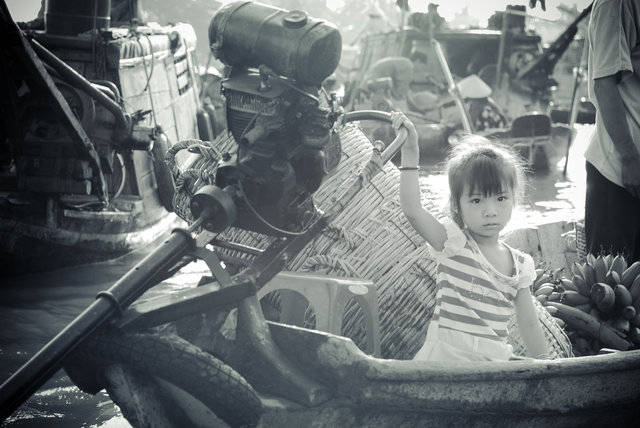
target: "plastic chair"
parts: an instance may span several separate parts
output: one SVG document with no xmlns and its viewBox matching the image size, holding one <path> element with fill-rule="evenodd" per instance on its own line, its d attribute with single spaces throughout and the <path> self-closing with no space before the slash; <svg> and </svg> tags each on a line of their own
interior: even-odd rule
<svg viewBox="0 0 640 428">
<path fill-rule="evenodd" d="M 551 119 L 547 114 L 533 112 L 519 117 L 513 120 L 511 128 L 511 141 L 514 147 L 522 153 L 527 159 L 529 166 L 543 166 L 548 164 L 547 156 L 545 146 L 550 144 L 551 132 Z"/>
<path fill-rule="evenodd" d="M 378 305 L 375 285 L 369 280 L 329 276 L 310 273 L 286 272 L 280 272 L 257 293 L 259 299 L 276 290 L 281 291 L 281 315 L 280 320 L 284 323 L 302 326 L 304 319 L 304 315 L 307 306 L 306 301 L 313 307 L 316 317 L 316 329 L 330 333 L 340 335 L 344 313 L 347 303 L 353 298 L 363 310 L 367 339 L 366 352 L 374 356 L 380 356 L 380 339 Z M 297 293 L 286 293 L 287 289 Z"/>
</svg>

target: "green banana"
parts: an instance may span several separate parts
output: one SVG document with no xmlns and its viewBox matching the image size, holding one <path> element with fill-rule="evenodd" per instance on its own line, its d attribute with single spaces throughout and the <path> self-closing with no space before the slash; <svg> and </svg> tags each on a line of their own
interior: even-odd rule
<svg viewBox="0 0 640 428">
<path fill-rule="evenodd" d="M 551 274 L 553 280 L 556 281 L 560 280 L 563 277 L 561 276 L 564 270 L 564 267 L 560 267 L 553 270 L 553 271 Z"/>
<path fill-rule="evenodd" d="M 632 347 L 632 343 L 627 340 L 624 334 L 605 324 L 600 324 L 599 339 L 604 347 L 608 347 L 619 350 L 624 351 L 628 350 Z"/>
<path fill-rule="evenodd" d="M 626 319 L 631 320 L 637 316 L 637 312 L 635 308 L 632 306 L 626 306 L 622 308 L 620 313 L 622 317 Z"/>
<path fill-rule="evenodd" d="M 614 285 L 615 302 L 618 307 L 624 307 L 632 305 L 633 300 L 628 289 L 621 284 Z"/>
<path fill-rule="evenodd" d="M 628 338 L 632 341 L 632 343 L 636 345 L 640 345 L 640 329 L 636 326 L 632 326 L 628 334 Z"/>
<path fill-rule="evenodd" d="M 547 302 L 559 302 L 561 299 L 563 293 L 553 291 L 548 295 L 547 296 Z"/>
<path fill-rule="evenodd" d="M 587 303 L 583 304 L 579 304 L 574 306 L 575 308 L 580 310 L 586 313 L 591 314 L 592 307 L 593 308 L 594 308 L 592 304 L 590 303 Z M 596 309 L 595 309 L 596 311 L 598 310 Z"/>
<path fill-rule="evenodd" d="M 633 301 L 634 301 L 640 297 L 640 274 L 637 275 L 637 276 L 630 286 L 628 287 Z"/>
<path fill-rule="evenodd" d="M 546 272 L 543 272 L 540 276 L 539 275 L 533 283 L 532 288 L 534 292 L 539 289 L 541 285 L 545 284 L 550 283 L 552 279 L 550 274 Z"/>
<path fill-rule="evenodd" d="M 576 337 L 573 347 L 576 352 L 576 356 L 582 356 L 591 355 L 595 353 L 595 352 L 590 341 L 583 337 Z"/>
<path fill-rule="evenodd" d="M 586 263 L 583 267 L 585 274 L 585 276 L 584 276 L 586 284 L 589 289 L 597 282 L 596 280 L 595 269 L 592 263 Z"/>
<path fill-rule="evenodd" d="M 613 259 L 613 255 L 612 254 L 608 254 L 604 256 L 603 257 L 603 261 L 604 259 L 606 269 L 607 271 L 610 270 L 612 263 Z"/>
<path fill-rule="evenodd" d="M 591 291 L 591 297 L 593 301 L 600 310 L 605 313 L 609 313 L 613 309 L 615 302 L 615 294 L 613 288 L 606 283 L 598 282 L 592 286 Z"/>
<path fill-rule="evenodd" d="M 621 274 L 620 279 L 621 279 L 620 283 L 624 285 L 628 288 L 630 288 L 635 279 L 640 275 L 640 260 L 635 262 L 625 269 L 623 273 Z"/>
<path fill-rule="evenodd" d="M 595 279 L 597 283 L 606 283 L 606 276 L 608 269 L 604 257 L 600 254 L 595 260 L 594 266 L 595 274 Z"/>
<path fill-rule="evenodd" d="M 554 317 L 553 316 L 554 320 L 560 329 L 564 330 L 565 329 L 567 324 L 562 318 Z"/>
<path fill-rule="evenodd" d="M 640 327 L 640 313 L 636 312 L 636 315 L 632 318 L 630 320 L 631 325 L 635 326 L 636 327 Z"/>
<path fill-rule="evenodd" d="M 566 304 L 573 306 L 589 304 L 591 303 L 591 298 L 584 296 L 578 292 L 572 290 L 568 290 L 563 292 L 561 296 L 560 302 Z"/>
<path fill-rule="evenodd" d="M 576 286 L 573 282 L 573 281 L 563 277 L 558 280 L 559 284 L 566 292 L 567 290 L 574 291 L 578 291 Z"/>
<path fill-rule="evenodd" d="M 553 292 L 554 290 L 555 292 L 555 286 L 551 283 L 543 283 L 534 293 L 534 295 L 537 296 L 543 295 L 547 296 Z"/>
<path fill-rule="evenodd" d="M 577 275 L 573 275 L 572 282 L 575 286 L 578 292 L 584 296 L 590 297 L 590 288 L 586 283 L 585 279 L 582 277 Z"/>
<path fill-rule="evenodd" d="M 556 302 L 549 302 L 548 305 L 559 309 L 555 316 L 564 320 L 570 326 L 575 329 L 583 331 L 593 338 L 599 340 L 604 346 L 620 350 L 628 350 L 632 344 L 625 339 L 622 334 L 605 324 L 600 322 L 598 319 L 580 310 L 564 304 Z"/>
<path fill-rule="evenodd" d="M 572 274 L 576 276 L 580 276 L 584 278 L 585 274 L 584 273 L 583 266 L 575 261 L 573 261 L 571 267 Z"/>
<path fill-rule="evenodd" d="M 617 272 L 619 276 L 622 276 L 623 272 L 625 271 L 627 267 L 627 263 L 625 259 L 622 255 L 618 254 L 613 258 L 609 267 L 609 270 Z"/>
<path fill-rule="evenodd" d="M 613 270 L 609 270 L 606 275 L 606 283 L 613 287 L 614 287 L 619 284 L 620 284 L 620 278 L 617 272 Z"/>
<path fill-rule="evenodd" d="M 629 332 L 630 327 L 630 323 L 628 319 L 625 319 L 621 317 L 619 317 L 614 320 L 612 327 L 617 330 L 621 332 L 625 333 Z"/>
</svg>

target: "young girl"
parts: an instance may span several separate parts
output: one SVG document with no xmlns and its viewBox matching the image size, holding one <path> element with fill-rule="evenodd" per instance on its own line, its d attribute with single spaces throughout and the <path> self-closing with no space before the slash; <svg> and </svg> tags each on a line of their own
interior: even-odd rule
<svg viewBox="0 0 640 428">
<path fill-rule="evenodd" d="M 418 175 L 419 150 L 417 133 L 413 124 L 403 113 L 391 112 L 392 123 L 396 133 L 402 125 L 408 130 L 408 137 L 401 150 L 400 199 L 402 210 L 414 228 L 430 245 L 437 264 L 437 287 L 435 311 L 429 325 L 425 343 L 413 359 L 419 360 L 450 361 L 508 360 L 513 357 L 512 347 L 507 343 L 507 327 L 509 319 L 515 310 L 520 331 L 529 357 L 547 358 L 547 344 L 532 299 L 530 286 L 535 278 L 534 262 L 530 256 L 505 244 L 498 236 L 510 219 L 518 191 L 524 180 L 523 169 L 518 157 L 508 149 L 478 136 L 470 136 L 452 149 L 447 166 L 450 191 L 450 218 L 437 219 L 421 205 Z"/>
</svg>

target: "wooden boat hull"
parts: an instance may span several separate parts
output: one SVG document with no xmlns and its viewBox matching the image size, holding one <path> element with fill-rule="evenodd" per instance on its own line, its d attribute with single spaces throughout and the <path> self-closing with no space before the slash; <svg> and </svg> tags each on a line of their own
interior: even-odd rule
<svg viewBox="0 0 640 428">
<path fill-rule="evenodd" d="M 364 354 L 348 339 L 332 335 L 271 322 L 271 332 L 275 340 L 290 358 L 332 390 L 333 398 L 321 406 L 305 407 L 282 400 L 270 398 L 264 400 L 265 410 L 260 426 L 333 426 L 402 427 L 481 426 L 598 426 L 632 426 L 640 414 L 640 351 L 618 352 L 594 356 L 551 360 L 519 360 L 508 362 L 459 363 L 455 364 L 378 359 Z"/>
<path fill-rule="evenodd" d="M 4 218 L 0 224 L 0 257 L 3 261 L 0 274 L 12 275 L 38 271 L 46 271 L 81 264 L 111 259 L 144 247 L 154 242 L 174 227 L 184 224 L 175 214 L 166 212 L 162 207 L 158 206 L 154 215 L 147 213 L 143 217 L 130 212 L 101 212 L 79 211 L 60 209 L 58 218 L 77 225 L 69 228 L 44 224 L 29 224 L 16 216 Z"/>
</svg>

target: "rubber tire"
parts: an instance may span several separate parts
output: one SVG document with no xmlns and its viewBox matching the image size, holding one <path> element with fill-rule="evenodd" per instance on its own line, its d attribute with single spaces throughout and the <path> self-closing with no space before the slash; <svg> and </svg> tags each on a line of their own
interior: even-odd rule
<svg viewBox="0 0 640 428">
<path fill-rule="evenodd" d="M 169 168 L 165 160 L 165 156 L 167 151 L 170 146 L 168 138 L 164 132 L 156 136 L 151 153 L 152 153 L 154 174 L 157 186 L 158 197 L 161 204 L 168 212 L 174 212 L 173 201 L 175 189 L 172 172 Z"/>
<path fill-rule="evenodd" d="M 262 404 L 254 389 L 240 374 L 218 359 L 176 335 L 162 335 L 137 333 L 133 334 L 126 334 L 114 329 L 104 329 L 88 339 L 75 350 L 66 370 L 72 380 L 85 392 L 96 393 L 95 382 L 101 384 L 98 390 L 105 388 L 99 368 L 113 364 L 120 364 L 136 372 L 160 378 L 187 392 L 206 406 L 218 417 L 231 426 L 254 426 L 258 424 L 262 413 Z M 78 370 L 78 362 L 83 368 Z M 93 378 L 88 381 L 87 374 Z"/>
</svg>

